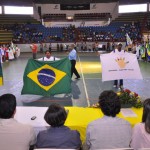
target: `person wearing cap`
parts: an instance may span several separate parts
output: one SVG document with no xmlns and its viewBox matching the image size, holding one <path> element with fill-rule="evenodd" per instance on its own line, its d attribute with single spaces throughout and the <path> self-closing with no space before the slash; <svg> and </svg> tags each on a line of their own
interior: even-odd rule
<svg viewBox="0 0 150 150">
<path fill-rule="evenodd" d="M 118 84 L 118 80 L 114 80 L 114 86 L 112 87 L 118 87 L 119 89 L 123 89 L 123 79 L 120 79 L 119 82 L 119 86 Z M 117 48 L 112 51 L 112 53 L 119 52 L 120 52 L 124 53 L 125 51 L 126 50 L 122 50 L 122 43 L 118 43 L 117 46 Z"/>
</svg>

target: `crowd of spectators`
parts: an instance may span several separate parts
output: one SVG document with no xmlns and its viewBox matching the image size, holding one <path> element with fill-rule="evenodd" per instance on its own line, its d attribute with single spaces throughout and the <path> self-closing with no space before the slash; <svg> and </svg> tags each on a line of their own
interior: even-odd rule
<svg viewBox="0 0 150 150">
<path fill-rule="evenodd" d="M 22 24 L 6 25 L 2 25 L 1 24 L 0 29 L 9 30 L 13 31 L 13 42 L 18 43 L 30 43 L 34 42 L 39 43 L 43 42 L 47 43 L 52 42 L 72 42 L 76 41 L 77 42 L 81 41 L 88 42 L 93 42 L 97 41 L 106 42 L 111 42 L 116 41 L 123 42 L 127 41 L 125 36 L 127 32 L 133 41 L 139 41 L 143 38 L 140 32 L 141 31 L 139 23 L 125 23 L 119 24 L 114 22 L 107 26 L 99 27 L 92 26 L 88 27 L 76 27 L 73 25 L 71 25 L 67 27 L 55 27 L 47 28 L 40 24 L 29 24 L 31 23 Z"/>
<path fill-rule="evenodd" d="M 79 27 L 78 30 L 78 35 L 77 39 L 80 41 L 101 41 L 105 42 L 110 41 L 108 42 L 117 41 L 125 42 L 126 40 L 126 33 L 128 33 L 132 40 L 136 41 L 140 41 L 142 37 L 140 32 L 140 28 L 139 23 L 131 23 L 133 24 L 128 23 L 124 23 L 124 24 L 118 27 L 114 26 L 114 27 L 110 25 L 105 27 Z"/>
<path fill-rule="evenodd" d="M 66 42 L 65 41 L 71 42 L 69 41 L 76 41 L 76 29 L 74 25 L 70 25 L 69 27 L 64 27 L 62 33 L 63 31 L 63 36 L 62 41 Z"/>
</svg>

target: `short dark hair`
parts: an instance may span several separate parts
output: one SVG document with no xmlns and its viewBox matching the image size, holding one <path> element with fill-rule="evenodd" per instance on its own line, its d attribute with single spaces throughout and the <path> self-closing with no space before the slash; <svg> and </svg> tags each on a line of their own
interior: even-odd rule
<svg viewBox="0 0 150 150">
<path fill-rule="evenodd" d="M 45 53 L 45 55 L 48 51 L 51 55 L 51 51 L 50 50 L 46 50 Z"/>
<path fill-rule="evenodd" d="M 117 113 L 118 114 L 120 112 L 121 106 L 120 100 L 118 96 L 114 91 L 110 90 L 106 91 L 104 91 L 100 94 L 99 99 L 99 104 L 101 109 L 104 114 L 104 115 L 109 116 L 115 117 Z"/>
<path fill-rule="evenodd" d="M 4 119 L 8 119 L 12 117 L 15 111 L 16 107 L 16 97 L 12 94 L 5 94 L 1 96 L 0 97 L 0 118 Z"/>
<path fill-rule="evenodd" d="M 150 134 L 150 98 L 148 99 L 146 99 L 143 103 L 143 109 L 142 122 L 145 123 L 145 128 L 146 132 Z"/>
<path fill-rule="evenodd" d="M 45 114 L 44 118 L 47 123 L 53 127 L 58 127 L 64 125 L 65 121 L 67 117 L 67 112 L 66 112 L 64 107 L 63 107 L 58 104 L 54 103 L 50 105 L 46 113 Z"/>
</svg>

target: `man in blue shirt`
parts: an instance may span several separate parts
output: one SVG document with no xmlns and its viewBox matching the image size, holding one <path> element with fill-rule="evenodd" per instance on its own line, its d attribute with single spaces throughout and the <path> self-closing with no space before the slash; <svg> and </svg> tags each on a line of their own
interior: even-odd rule
<svg viewBox="0 0 150 150">
<path fill-rule="evenodd" d="M 76 63 L 76 59 L 77 55 L 76 50 L 74 48 L 74 44 L 71 44 L 71 51 L 69 53 L 69 59 L 71 62 L 71 78 L 74 72 L 75 76 L 76 74 L 76 78 L 74 79 L 79 79 L 80 77 L 80 76 L 75 67 Z"/>
</svg>

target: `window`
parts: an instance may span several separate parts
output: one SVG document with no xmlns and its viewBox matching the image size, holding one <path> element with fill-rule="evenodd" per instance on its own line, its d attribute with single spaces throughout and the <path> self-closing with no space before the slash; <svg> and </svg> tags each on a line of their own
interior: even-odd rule
<svg viewBox="0 0 150 150">
<path fill-rule="evenodd" d="M 147 4 L 138 4 L 134 5 L 120 5 L 119 8 L 119 13 L 123 13 L 136 12 L 147 12 Z"/>
<path fill-rule="evenodd" d="M 0 6 L 0 14 L 2 14 L 2 6 Z"/>
<path fill-rule="evenodd" d="M 5 14 L 15 14 L 28 15 L 33 15 L 33 7 L 26 7 L 12 6 L 4 6 L 4 10 Z"/>
</svg>

